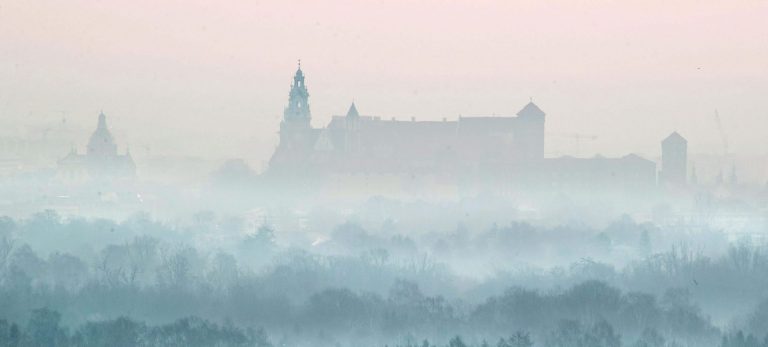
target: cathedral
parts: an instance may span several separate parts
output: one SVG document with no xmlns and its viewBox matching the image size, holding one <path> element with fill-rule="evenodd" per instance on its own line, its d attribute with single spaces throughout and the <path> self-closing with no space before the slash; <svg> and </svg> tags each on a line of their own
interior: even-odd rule
<svg viewBox="0 0 768 347">
<path fill-rule="evenodd" d="M 58 179 L 69 182 L 78 182 L 96 179 L 105 179 L 109 180 L 131 178 L 135 176 L 136 167 L 129 151 L 124 154 L 118 154 L 117 146 L 112 135 L 107 126 L 105 114 L 101 112 L 98 117 L 97 128 L 91 135 L 84 154 L 79 154 L 74 147 L 68 155 L 58 161 Z"/>
<path fill-rule="evenodd" d="M 456 120 L 427 121 L 387 119 L 361 114 L 353 101 L 345 116 L 333 116 L 328 125 L 322 128 L 312 128 L 309 96 L 304 73 L 299 66 L 294 76 L 279 132 L 279 144 L 270 161 L 269 170 L 284 175 L 294 173 L 389 174 L 454 173 L 483 170 L 490 171 L 531 165 L 541 161 L 544 156 L 544 133 L 545 113 L 531 101 L 514 116 L 460 117 Z"/>
</svg>

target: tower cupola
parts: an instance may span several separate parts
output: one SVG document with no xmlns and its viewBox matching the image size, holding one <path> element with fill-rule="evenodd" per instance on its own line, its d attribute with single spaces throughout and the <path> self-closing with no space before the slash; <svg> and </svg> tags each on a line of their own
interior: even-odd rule
<svg viewBox="0 0 768 347">
<path fill-rule="evenodd" d="M 289 95 L 289 100 L 284 112 L 284 122 L 300 122 L 308 124 L 311 119 L 311 115 L 308 100 L 309 95 L 305 83 L 305 77 L 303 72 L 301 69 L 300 61 L 299 59 L 298 67 L 294 76 Z"/>
</svg>

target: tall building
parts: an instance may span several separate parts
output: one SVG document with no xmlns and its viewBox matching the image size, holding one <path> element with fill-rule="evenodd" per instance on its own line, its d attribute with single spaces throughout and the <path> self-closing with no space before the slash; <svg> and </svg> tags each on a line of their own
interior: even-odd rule
<svg viewBox="0 0 768 347">
<path fill-rule="evenodd" d="M 300 124 L 308 127 L 311 119 L 311 114 L 308 101 L 309 95 L 305 83 L 305 78 L 299 62 L 299 65 L 295 73 L 289 94 L 289 100 L 284 112 L 284 118 L 285 124 Z"/>
<path fill-rule="evenodd" d="M 106 117 L 102 111 L 98 117 L 96 130 L 92 134 L 88 142 L 85 154 L 80 154 L 74 147 L 69 154 L 58 162 L 58 177 L 63 180 L 76 182 L 91 179 L 100 179 L 131 178 L 135 176 L 136 167 L 128 150 L 123 154 L 118 153 L 117 145 L 106 123 Z"/>
<path fill-rule="evenodd" d="M 288 167 L 298 170 L 309 164 L 310 151 L 314 144 L 317 138 L 317 130 L 311 127 L 311 114 L 309 104 L 309 94 L 305 82 L 305 78 L 300 63 L 294 75 L 289 94 L 288 103 L 284 110 L 279 133 L 279 145 L 270 162 L 270 166 L 279 168 Z"/>
<path fill-rule="evenodd" d="M 660 181 L 665 184 L 682 185 L 686 184 L 687 180 L 687 140 L 675 131 L 667 137 L 661 142 L 662 152 L 662 166 L 660 176 Z"/>
</svg>

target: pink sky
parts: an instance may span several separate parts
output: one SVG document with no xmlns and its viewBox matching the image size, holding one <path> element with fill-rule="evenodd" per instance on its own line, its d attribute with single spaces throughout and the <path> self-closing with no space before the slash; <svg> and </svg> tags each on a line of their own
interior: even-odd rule
<svg viewBox="0 0 768 347">
<path fill-rule="evenodd" d="M 549 154 L 573 154 L 572 143 L 562 134 L 579 133 L 599 136 L 595 142 L 582 144 L 582 155 L 597 152 L 614 155 L 631 152 L 657 156 L 659 140 L 675 129 L 689 138 L 693 151 L 720 151 L 720 142 L 713 115 L 718 108 L 734 151 L 766 153 L 768 139 L 768 1 L 561 1 L 206 1 L 54 1 L 4 0 L 0 2 L 0 118 L 42 123 L 62 116 L 90 128 L 102 107 L 123 143 L 154 146 L 156 153 L 201 154 L 216 157 L 245 157 L 253 162 L 265 162 L 276 141 L 276 132 L 297 58 L 304 63 L 315 126 L 325 125 L 332 114 L 343 114 L 353 98 L 362 113 L 398 118 L 437 119 L 477 114 L 513 114 L 532 97 L 548 115 Z"/>
</svg>

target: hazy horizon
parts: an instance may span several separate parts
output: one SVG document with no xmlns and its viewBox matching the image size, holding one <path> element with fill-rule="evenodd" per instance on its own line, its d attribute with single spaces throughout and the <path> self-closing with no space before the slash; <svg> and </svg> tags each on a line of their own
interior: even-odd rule
<svg viewBox="0 0 768 347">
<path fill-rule="evenodd" d="M 547 155 L 576 154 L 575 143 L 567 134 L 595 135 L 596 141 L 580 141 L 579 155 L 620 155 L 633 152 L 652 157 L 659 155 L 659 141 L 674 130 L 688 137 L 691 153 L 722 153 L 722 143 L 713 114 L 718 109 L 732 153 L 764 156 L 768 109 L 763 97 L 768 91 L 768 28 L 763 23 L 768 3 L 720 3 L 602 2 L 591 4 L 520 2 L 405 2 L 238 2 L 225 5 L 183 1 L 134 3 L 82 1 L 4 1 L 0 7 L 0 63 L 0 117 L 12 124 L 39 124 L 67 119 L 69 123 L 91 131 L 100 110 L 105 112 L 121 148 L 151 148 L 156 155 L 196 155 L 213 158 L 243 158 L 256 163 L 266 163 L 278 141 L 276 135 L 297 59 L 301 59 L 307 78 L 314 127 L 325 126 L 332 116 L 344 113 L 353 99 L 362 114 L 422 120 L 456 119 L 459 115 L 513 115 L 532 98 L 547 114 Z M 87 138 L 79 138 L 74 144 L 83 149 Z"/>
<path fill-rule="evenodd" d="M 0 0 L 0 346 L 465 347 L 768 347 L 768 24 L 768 1 L 355 0 L 215 1 L 185 0 Z"/>
</svg>

